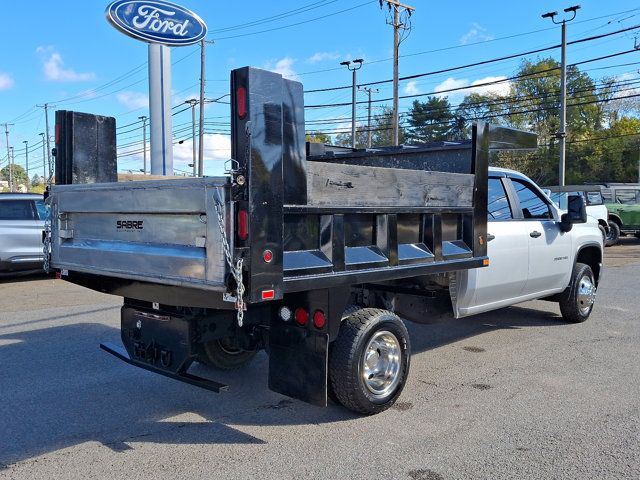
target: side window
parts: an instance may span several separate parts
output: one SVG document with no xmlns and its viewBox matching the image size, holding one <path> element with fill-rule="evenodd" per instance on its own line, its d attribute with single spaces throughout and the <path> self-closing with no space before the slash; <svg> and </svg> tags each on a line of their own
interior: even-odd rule
<svg viewBox="0 0 640 480">
<path fill-rule="evenodd" d="M 524 219 L 553 219 L 549 206 L 537 192 L 530 187 L 527 183 L 518 180 L 512 179 L 512 182 L 518 196 Z"/>
<path fill-rule="evenodd" d="M 35 220 L 35 214 L 32 200 L 0 200 L 0 220 Z"/>
<path fill-rule="evenodd" d="M 488 183 L 488 220 L 504 220 L 513 218 L 511 210 L 504 188 L 500 179 L 494 178 L 489 178 Z"/>
<path fill-rule="evenodd" d="M 587 204 L 590 205 L 602 205 L 603 203 L 603 198 L 601 193 L 599 192 L 588 192 L 586 193 L 587 197 Z"/>
<path fill-rule="evenodd" d="M 46 220 L 49 210 L 50 207 L 44 203 L 44 200 L 35 200 L 35 204 L 38 217 L 41 220 Z"/>
<path fill-rule="evenodd" d="M 631 204 L 636 203 L 636 191 L 629 189 L 620 189 L 615 192 L 617 202 L 623 204 Z"/>
</svg>

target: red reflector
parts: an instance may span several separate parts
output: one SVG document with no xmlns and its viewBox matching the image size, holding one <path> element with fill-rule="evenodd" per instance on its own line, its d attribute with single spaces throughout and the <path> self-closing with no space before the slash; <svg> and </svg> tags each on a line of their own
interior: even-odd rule
<svg viewBox="0 0 640 480">
<path fill-rule="evenodd" d="M 238 87 L 236 93 L 236 106 L 238 117 L 243 120 L 247 115 L 246 96 L 246 87 Z"/>
<path fill-rule="evenodd" d="M 264 290 L 263 292 L 262 290 L 261 296 L 262 300 L 267 300 L 274 299 L 275 297 L 275 291 L 273 290 Z"/>
<path fill-rule="evenodd" d="M 242 209 L 238 211 L 238 227 L 237 231 L 238 233 L 238 237 L 242 240 L 246 240 L 248 237 L 248 212 Z"/>
<path fill-rule="evenodd" d="M 321 329 L 325 326 L 325 317 L 324 313 L 320 310 L 316 310 L 314 313 L 313 318 L 313 323 L 316 328 Z"/>
<path fill-rule="evenodd" d="M 308 312 L 302 308 L 299 308 L 295 310 L 295 320 L 299 325 L 303 326 L 307 324 L 308 318 Z"/>
<path fill-rule="evenodd" d="M 55 126 L 55 143 L 58 144 L 60 143 L 60 126 L 61 125 L 57 124 Z M 43 139 L 46 143 L 46 139 L 44 136 Z M 47 134 L 48 136 L 48 131 Z"/>
<path fill-rule="evenodd" d="M 56 273 L 55 271 L 55 278 L 57 279 L 61 279 L 62 277 L 61 272 L 57 271 Z"/>
<path fill-rule="evenodd" d="M 268 250 L 265 250 L 263 253 L 263 259 L 266 263 L 270 263 L 273 259 L 273 255 L 272 251 Z"/>
</svg>

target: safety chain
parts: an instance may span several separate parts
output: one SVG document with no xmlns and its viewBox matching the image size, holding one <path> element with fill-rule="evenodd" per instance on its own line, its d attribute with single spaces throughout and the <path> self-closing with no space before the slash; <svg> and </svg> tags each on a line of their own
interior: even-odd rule
<svg viewBox="0 0 640 480">
<path fill-rule="evenodd" d="M 48 274 L 50 270 L 51 242 L 52 222 L 51 220 L 52 214 L 50 201 L 51 197 L 49 196 L 45 201 L 45 205 L 48 206 L 47 212 L 44 224 L 43 252 L 44 258 L 43 263 L 43 267 L 44 271 Z"/>
<path fill-rule="evenodd" d="M 215 205 L 225 258 L 236 283 L 236 300 L 237 320 L 239 328 L 243 326 L 244 310 L 244 298 L 245 288 L 243 282 L 242 268 L 243 262 L 242 257 L 239 257 L 235 265 L 234 264 L 230 246 L 226 234 L 223 210 L 224 207 L 222 203 L 217 189 L 216 188 Z"/>
</svg>

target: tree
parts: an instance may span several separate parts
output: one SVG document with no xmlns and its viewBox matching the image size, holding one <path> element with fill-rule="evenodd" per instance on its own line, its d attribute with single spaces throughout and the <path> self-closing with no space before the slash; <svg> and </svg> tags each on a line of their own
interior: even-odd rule
<svg viewBox="0 0 640 480">
<path fill-rule="evenodd" d="M 371 128 L 372 132 L 372 147 L 383 147 L 393 145 L 393 134 L 392 130 L 393 120 L 393 114 L 392 109 L 384 106 L 381 113 L 373 116 Z M 367 137 L 368 129 L 367 125 L 358 125 L 356 129 L 356 148 L 366 148 L 367 144 Z M 336 136 L 336 144 L 343 146 L 351 146 L 351 133 L 341 133 Z M 402 144 L 405 142 L 405 133 L 402 127 L 399 130 L 399 143 Z"/>
<path fill-rule="evenodd" d="M 317 132 L 310 132 L 305 135 L 305 141 L 315 143 L 331 144 L 331 137 L 325 133 L 319 132 L 315 131 Z"/>
<path fill-rule="evenodd" d="M 415 99 L 409 113 L 407 138 L 410 143 L 420 143 L 441 141 L 450 139 L 454 118 L 449 101 L 447 97 L 434 97 L 428 97 L 426 102 L 421 102 Z"/>
<path fill-rule="evenodd" d="M 28 181 L 28 177 L 24 168 L 19 165 L 12 165 L 13 180 L 15 185 L 21 185 L 19 184 L 27 185 Z M 8 165 L 1 169 L 0 170 L 0 179 L 2 180 L 9 181 L 10 178 L 9 165 Z"/>
<path fill-rule="evenodd" d="M 34 174 L 34 175 L 31 180 L 31 185 L 35 187 L 36 186 L 38 186 L 43 183 L 43 179 L 37 174 Z"/>
</svg>

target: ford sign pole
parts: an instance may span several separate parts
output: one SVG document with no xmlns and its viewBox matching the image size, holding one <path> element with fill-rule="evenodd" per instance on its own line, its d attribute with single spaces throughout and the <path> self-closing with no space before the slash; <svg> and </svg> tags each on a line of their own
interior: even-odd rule
<svg viewBox="0 0 640 480">
<path fill-rule="evenodd" d="M 169 46 L 151 43 L 148 47 L 149 91 L 150 135 L 150 167 L 151 175 L 173 175 L 173 143 L 171 105 L 171 59 Z"/>
<path fill-rule="evenodd" d="M 207 33 L 207 26 L 199 16 L 184 7 L 162 0 L 117 0 L 108 5 L 106 12 L 107 20 L 117 29 L 131 37 L 148 43 L 150 134 L 151 145 L 150 150 L 151 175 L 173 175 L 173 140 L 171 105 L 171 74 L 170 47 L 192 45 L 204 39 Z"/>
</svg>

